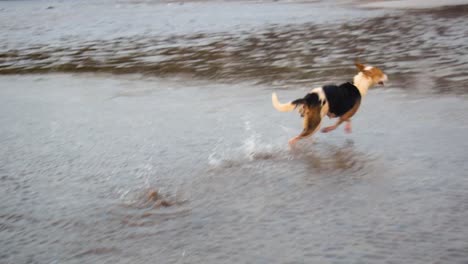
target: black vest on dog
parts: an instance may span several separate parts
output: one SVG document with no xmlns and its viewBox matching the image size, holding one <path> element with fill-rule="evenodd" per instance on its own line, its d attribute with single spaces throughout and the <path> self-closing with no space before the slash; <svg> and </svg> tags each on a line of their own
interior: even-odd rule
<svg viewBox="0 0 468 264">
<path fill-rule="evenodd" d="M 356 86 L 355 86 L 349 82 L 338 85 L 340 86 L 334 85 L 326 85 L 322 87 L 329 105 L 329 112 L 334 114 L 337 116 L 341 116 L 350 110 L 357 102 L 357 101 L 361 99 L 361 95 L 359 91 Z"/>
</svg>

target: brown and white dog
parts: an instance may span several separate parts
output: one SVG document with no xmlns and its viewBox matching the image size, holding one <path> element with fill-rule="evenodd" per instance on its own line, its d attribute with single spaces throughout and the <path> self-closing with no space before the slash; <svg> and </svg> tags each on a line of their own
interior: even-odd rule
<svg viewBox="0 0 468 264">
<path fill-rule="evenodd" d="M 287 112 L 292 111 L 297 108 L 303 119 L 303 131 L 297 136 L 288 140 L 291 146 L 299 140 L 310 136 L 316 132 L 320 127 L 322 119 L 326 114 L 330 118 L 339 117 L 338 121 L 334 125 L 323 128 L 322 132 L 326 133 L 335 129 L 344 122 L 346 122 L 345 131 L 351 133 L 351 118 L 358 110 L 362 99 L 367 93 L 368 89 L 377 84 L 383 85 L 388 79 L 386 75 L 378 68 L 361 64 L 356 62 L 355 64 L 359 72 L 353 79 L 353 83 L 346 83 L 339 85 L 327 85 L 313 89 L 305 97 L 284 104 L 280 103 L 276 94 L 272 93 L 272 102 L 274 107 L 281 112 Z"/>
</svg>

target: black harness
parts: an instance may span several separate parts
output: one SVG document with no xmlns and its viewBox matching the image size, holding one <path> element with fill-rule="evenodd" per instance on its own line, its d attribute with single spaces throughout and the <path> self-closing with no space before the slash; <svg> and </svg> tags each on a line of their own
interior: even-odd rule
<svg viewBox="0 0 468 264">
<path fill-rule="evenodd" d="M 340 86 L 334 85 L 326 85 L 322 87 L 329 105 L 329 112 L 337 116 L 341 116 L 347 112 L 361 99 L 361 95 L 359 91 L 356 86 L 349 82 L 338 85 Z"/>
</svg>

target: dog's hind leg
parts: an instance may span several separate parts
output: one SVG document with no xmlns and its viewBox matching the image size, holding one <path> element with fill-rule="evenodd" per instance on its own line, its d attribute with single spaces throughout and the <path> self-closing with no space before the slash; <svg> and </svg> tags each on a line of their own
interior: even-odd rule
<svg viewBox="0 0 468 264">
<path fill-rule="evenodd" d="M 304 118 L 303 119 L 303 130 L 299 135 L 295 137 L 290 139 L 289 142 L 290 145 L 294 145 L 298 140 L 308 137 L 315 133 L 320 127 L 321 120 L 322 120 L 320 112 L 321 108 L 321 106 L 311 106 L 304 105 L 303 114 Z"/>
</svg>

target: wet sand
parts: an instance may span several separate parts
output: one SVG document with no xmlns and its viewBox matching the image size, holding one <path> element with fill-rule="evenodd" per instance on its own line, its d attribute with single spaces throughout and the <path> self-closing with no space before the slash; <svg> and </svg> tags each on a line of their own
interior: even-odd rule
<svg viewBox="0 0 468 264">
<path fill-rule="evenodd" d="M 359 7 L 370 8 L 386 8 L 409 9 L 430 9 L 443 7 L 456 6 L 460 6 L 467 5 L 468 1 L 464 0 L 446 0 L 442 1 L 432 0 L 400 0 L 380 1 L 358 1 L 353 4 L 360 3 Z"/>
<path fill-rule="evenodd" d="M 1 38 L 0 51 L 0 190 L 0 263 L 465 263 L 468 258 L 468 165 L 466 64 L 467 6 L 420 10 L 364 10 L 329 2 L 297 3 L 196 2 L 180 4 L 144 1 L 96 2 L 60 2 L 0 1 Z M 357 57 L 382 67 L 391 79 L 387 86 L 370 90 L 354 122 L 353 134 L 345 134 L 342 128 L 329 134 L 318 134 L 291 152 L 286 141 L 301 130 L 299 114 L 275 112 L 270 101 L 271 92 L 276 91 L 282 100 L 294 99 L 325 83 L 348 81 L 355 72 L 351 63 Z"/>
</svg>

